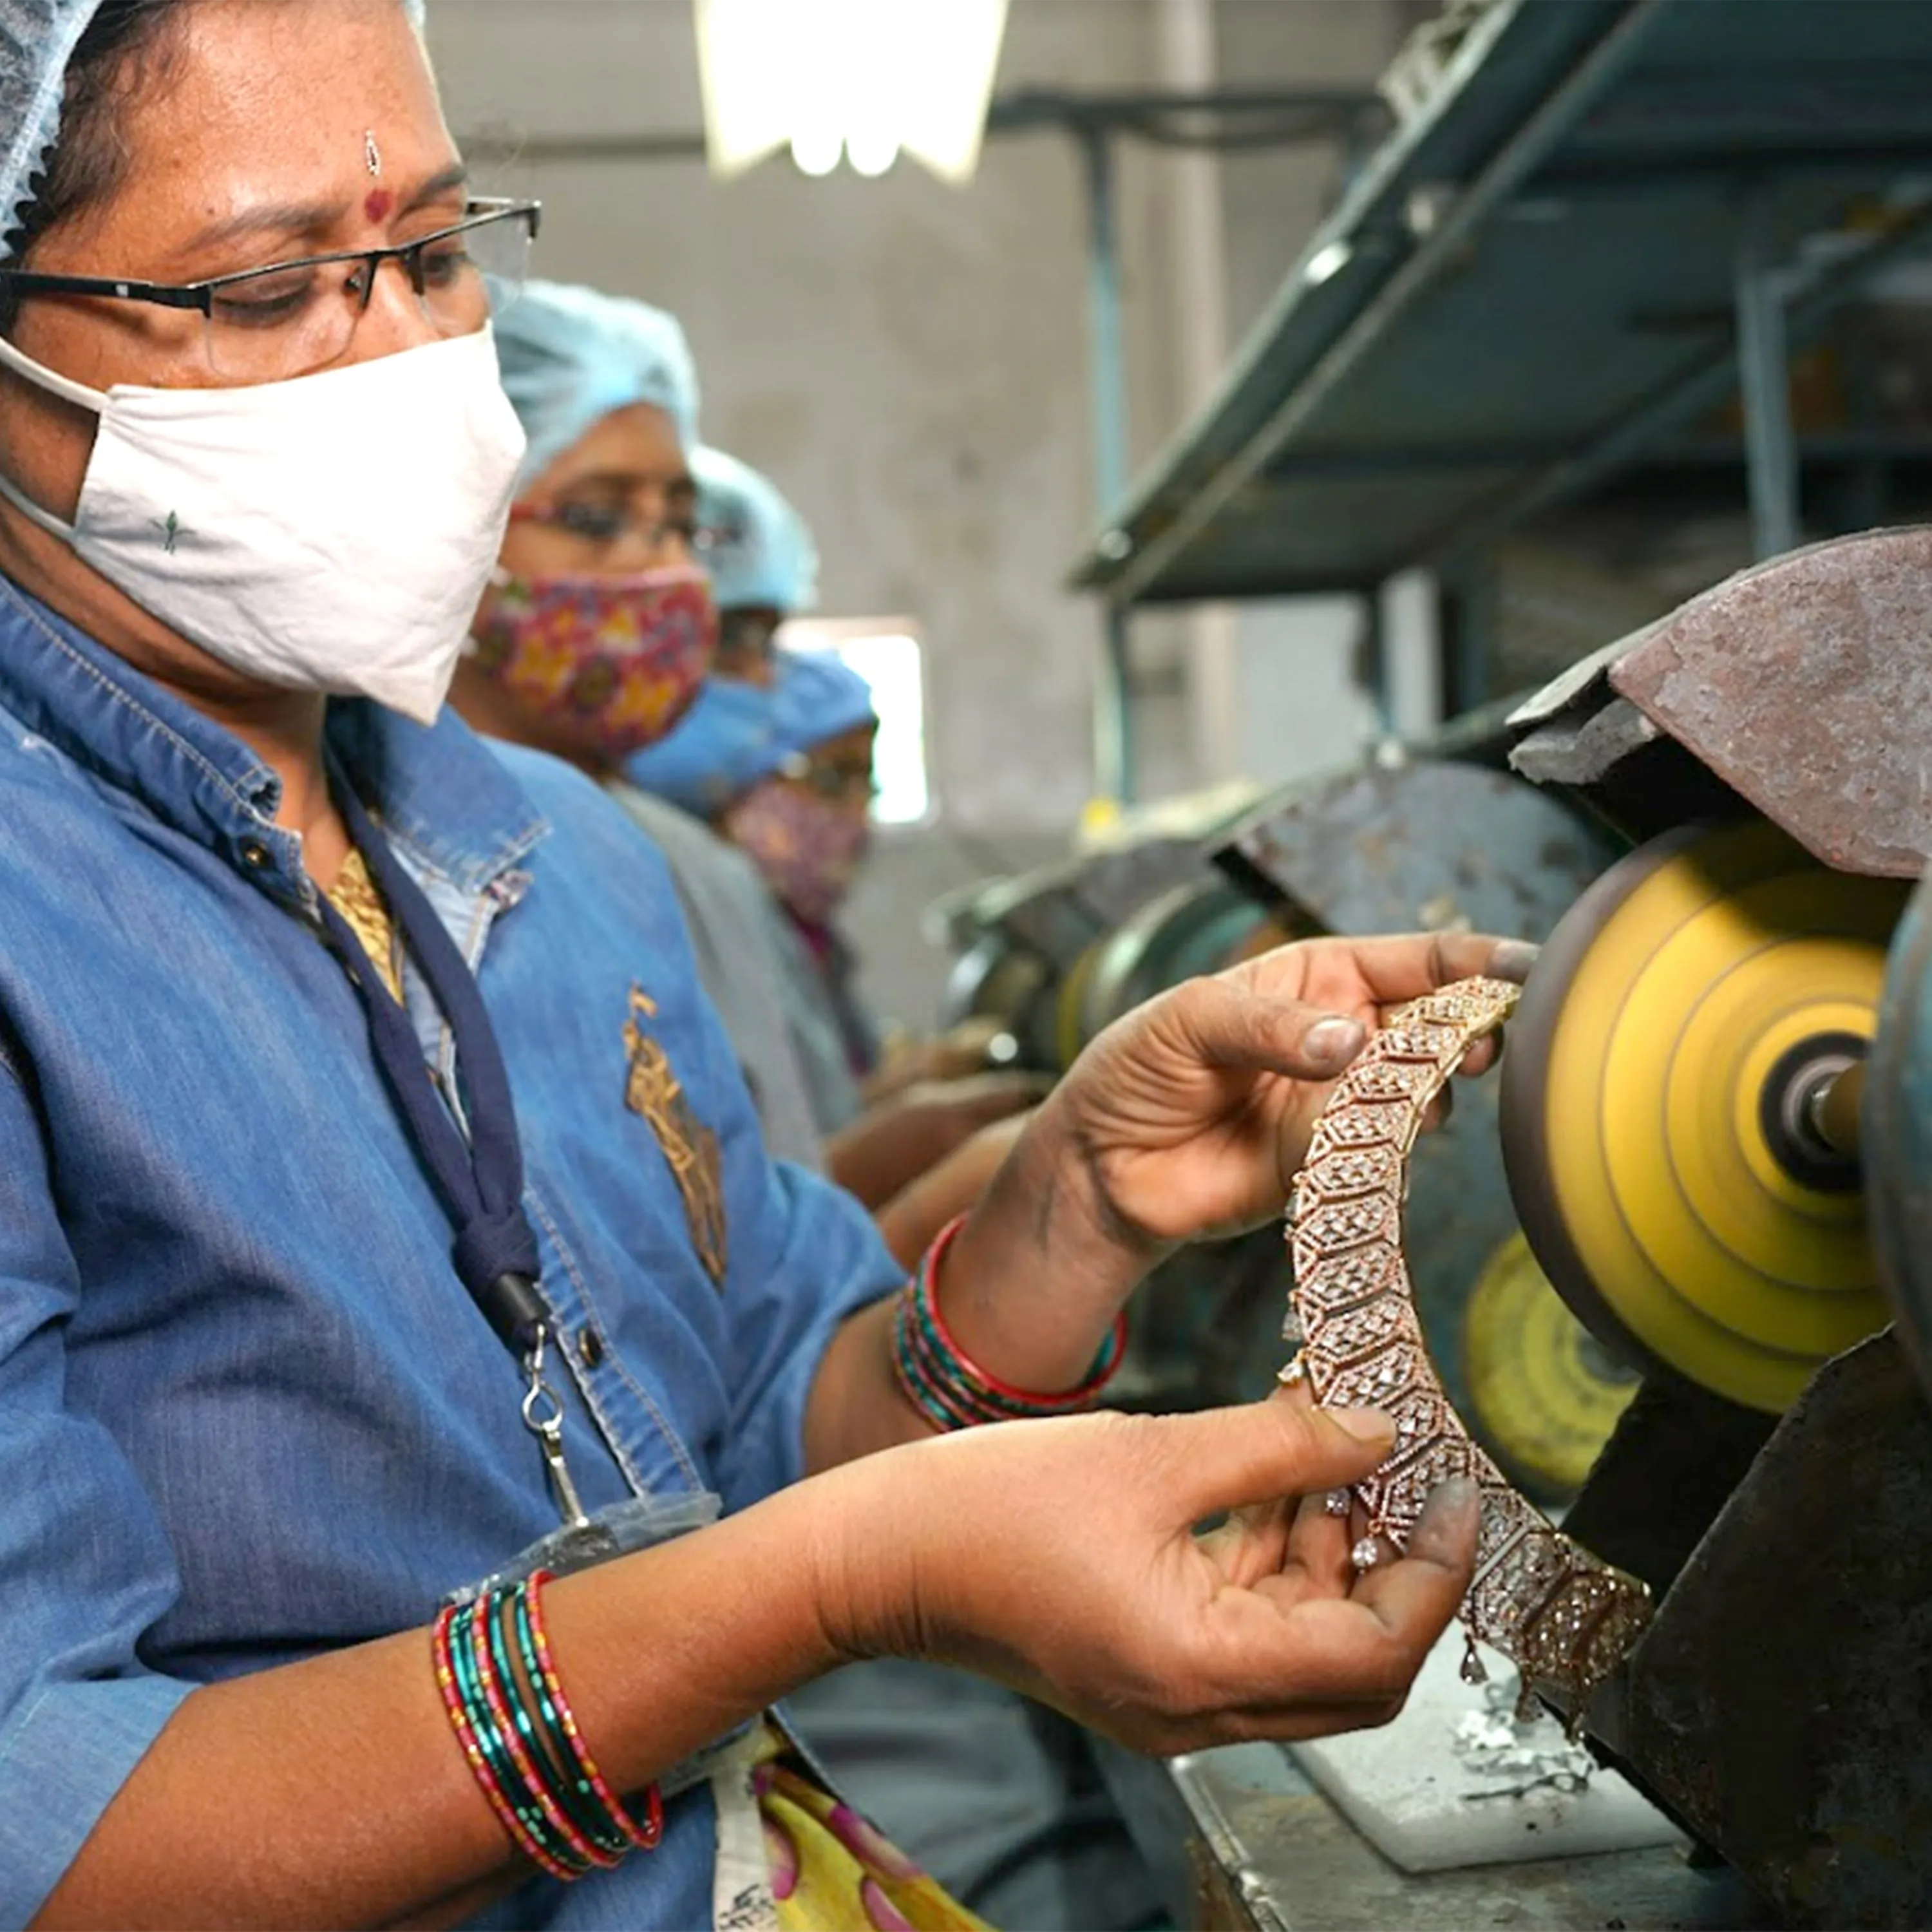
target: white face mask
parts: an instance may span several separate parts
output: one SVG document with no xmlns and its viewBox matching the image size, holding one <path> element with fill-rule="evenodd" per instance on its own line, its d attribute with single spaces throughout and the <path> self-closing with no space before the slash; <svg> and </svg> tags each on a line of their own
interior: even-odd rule
<svg viewBox="0 0 1932 1932">
<path fill-rule="evenodd" d="M 488 330 L 291 380 L 238 388 L 171 390 L 118 384 L 105 394 L 58 375 L 0 338 L 0 361 L 39 386 L 98 414 L 100 422 L 70 528 L 0 475 L 0 494 L 156 618 L 238 672 L 284 688 L 370 697 L 427 725 L 437 716 L 500 548 L 526 440 L 500 383 L 494 340 Z"/>
</svg>

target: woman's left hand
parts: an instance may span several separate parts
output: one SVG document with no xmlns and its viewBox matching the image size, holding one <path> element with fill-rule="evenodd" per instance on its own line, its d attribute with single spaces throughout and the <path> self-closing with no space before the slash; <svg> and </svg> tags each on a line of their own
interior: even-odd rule
<svg viewBox="0 0 1932 1932">
<path fill-rule="evenodd" d="M 1452 982 L 1482 975 L 1520 981 L 1536 956 L 1527 944 L 1466 934 L 1303 941 L 1168 991 L 1102 1034 L 1046 1100 L 948 1252 L 938 1286 L 959 1346 L 991 1372 L 1029 1389 L 1067 1389 L 1083 1379 L 1101 1336 L 1139 1280 L 1178 1244 L 1233 1234 L 1280 1214 L 1330 1089 L 1391 1009 Z M 1496 1058 L 1492 1040 L 1472 1049 L 1463 1070 L 1480 1072 Z"/>
<path fill-rule="evenodd" d="M 1293 944 L 1213 977 L 1190 981 L 1142 1007 L 1096 1040 L 1042 1110 L 1042 1125 L 1076 1150 L 1093 1187 L 1094 1207 L 1115 1235 L 1151 1250 L 1234 1233 L 1280 1213 L 1329 1090 L 1391 1008 L 1456 981 L 1480 975 L 1522 980 L 1535 956 L 1530 946 L 1474 934 L 1440 934 L 1369 939 L 1329 938 Z M 1462 1071 L 1480 1073 L 1495 1059 L 1493 1041 L 1473 1048 Z"/>
</svg>

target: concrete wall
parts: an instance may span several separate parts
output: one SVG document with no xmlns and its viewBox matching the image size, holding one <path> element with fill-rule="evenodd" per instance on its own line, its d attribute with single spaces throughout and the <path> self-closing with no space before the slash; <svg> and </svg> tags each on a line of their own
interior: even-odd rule
<svg viewBox="0 0 1932 1932">
<path fill-rule="evenodd" d="M 1094 612 L 1060 584 L 1095 522 L 1090 473 L 1082 194 L 1076 155 L 1064 139 L 1044 134 L 994 141 L 970 190 L 950 190 L 906 162 L 883 180 L 805 179 L 782 158 L 722 188 L 695 162 L 604 161 L 493 169 L 490 185 L 544 196 L 543 272 L 646 297 L 676 312 L 691 334 L 704 384 L 706 436 L 770 471 L 814 522 L 825 562 L 824 606 L 829 615 L 912 614 L 930 640 L 934 777 L 944 807 L 968 824 L 1038 830 L 1070 826 L 1089 794 Z M 550 138 L 696 129 L 701 116 L 688 0 L 438 0 L 431 34 L 452 124 L 460 130 Z M 1146 86 L 1152 59 L 1143 0 L 1017 0 L 1000 85 Z M 1126 156 L 1124 183 L 1134 419 L 1149 434 L 1172 419 L 1160 332 L 1137 325 L 1142 294 L 1163 272 L 1158 162 Z"/>
</svg>

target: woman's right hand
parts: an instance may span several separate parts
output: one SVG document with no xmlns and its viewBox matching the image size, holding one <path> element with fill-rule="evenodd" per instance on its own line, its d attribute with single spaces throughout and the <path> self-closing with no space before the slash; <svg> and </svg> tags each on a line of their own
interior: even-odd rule
<svg viewBox="0 0 1932 1932">
<path fill-rule="evenodd" d="M 1397 1714 L 1418 1669 L 1467 1590 L 1476 1541 L 1478 1498 L 1470 1484 L 1446 1484 L 1430 1502 L 1405 1557 L 1357 1574 L 1349 1558 L 1351 1526 L 1322 1508 L 1327 1492 L 1366 1478 L 1388 1454 L 1392 1426 L 1374 1412 L 1323 1412 L 1286 1394 L 1248 1407 L 1164 1418 L 1109 1414 L 1003 1425 L 914 1444 L 851 1464 L 835 1477 L 870 1486 L 854 1535 L 823 1540 L 817 1552 L 830 1636 L 848 1657 L 892 1652 L 960 1664 L 1000 1680 L 1134 1748 L 1160 1754 L 1258 1738 L 1294 1739 L 1380 1724 Z M 1204 1536 L 1195 1526 L 1226 1511 L 1230 1520 Z"/>
</svg>

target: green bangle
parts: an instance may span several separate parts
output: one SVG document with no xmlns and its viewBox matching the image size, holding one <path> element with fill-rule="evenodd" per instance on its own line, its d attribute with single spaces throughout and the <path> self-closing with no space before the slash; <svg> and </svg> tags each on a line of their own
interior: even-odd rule
<svg viewBox="0 0 1932 1932">
<path fill-rule="evenodd" d="M 529 1702 L 514 1674 L 504 1626 L 508 1618 L 522 1618 L 528 1583 L 520 1581 L 499 1597 L 488 1623 L 488 1637 L 498 1678 L 535 1774 L 543 1780 L 546 1793 L 591 1844 L 608 1856 L 620 1856 L 630 1850 L 628 1843 L 581 1780 L 573 1780 L 558 1768 L 572 1760 L 540 1739 Z M 550 1745 L 563 1742 L 541 1674 L 532 1668 L 526 1670 L 526 1678 L 544 1720 L 544 1730 Z M 524 1654 L 527 1666 L 531 1651 L 526 1647 Z"/>
<path fill-rule="evenodd" d="M 589 1863 L 561 1837 L 544 1814 L 512 1758 L 484 1690 L 475 1648 L 474 1624 L 478 1615 L 486 1611 L 488 1600 L 484 1598 L 457 1615 L 448 1631 L 452 1672 L 473 1733 L 485 1761 L 526 1833 L 556 1863 L 579 1874 L 590 1869 Z"/>
</svg>

